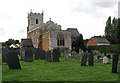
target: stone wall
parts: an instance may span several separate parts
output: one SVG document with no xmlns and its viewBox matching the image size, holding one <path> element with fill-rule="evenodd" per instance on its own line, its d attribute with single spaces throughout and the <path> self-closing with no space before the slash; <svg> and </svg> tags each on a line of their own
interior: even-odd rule
<svg viewBox="0 0 120 83">
<path fill-rule="evenodd" d="M 48 51 L 50 46 L 49 42 L 50 40 L 50 34 L 51 33 L 47 32 L 43 34 L 42 37 L 42 49 L 46 51 Z"/>
<path fill-rule="evenodd" d="M 58 47 L 65 47 L 70 49 L 71 51 L 71 33 L 67 31 L 63 30 L 57 30 L 55 31 L 51 31 L 50 36 L 50 48 L 48 49 L 52 49 Z M 57 36 L 59 33 L 63 34 L 64 38 L 64 44 L 66 45 L 62 46 L 57 46 Z"/>
</svg>

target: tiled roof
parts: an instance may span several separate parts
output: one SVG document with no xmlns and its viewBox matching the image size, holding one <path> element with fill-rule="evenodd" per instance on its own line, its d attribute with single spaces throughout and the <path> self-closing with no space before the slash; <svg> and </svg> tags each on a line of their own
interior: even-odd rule
<svg viewBox="0 0 120 83">
<path fill-rule="evenodd" d="M 93 37 L 93 39 L 97 42 L 95 43 L 99 43 L 110 44 L 110 43 L 107 39 L 103 38 L 97 38 Z"/>
<path fill-rule="evenodd" d="M 78 30 L 76 29 L 78 28 L 67 28 L 67 31 L 71 32 L 71 36 L 74 37 L 78 37 L 80 34 Z"/>
</svg>

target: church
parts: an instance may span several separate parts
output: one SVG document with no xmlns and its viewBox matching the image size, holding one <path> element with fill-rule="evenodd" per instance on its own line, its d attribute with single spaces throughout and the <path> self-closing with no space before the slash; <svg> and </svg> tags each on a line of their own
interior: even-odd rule
<svg viewBox="0 0 120 83">
<path fill-rule="evenodd" d="M 31 10 L 29 14 L 28 12 L 28 19 L 27 34 L 27 38 L 32 40 L 33 46 L 36 48 L 40 48 L 46 51 L 51 50 L 58 47 L 61 48 L 68 48 L 70 51 L 72 47 L 72 44 L 79 35 L 79 33 L 77 29 L 78 28 L 67 28 L 66 30 L 62 30 L 61 25 L 57 25 L 59 24 L 53 22 L 50 17 L 49 19 L 50 20 L 45 23 L 44 23 L 43 19 L 44 21 L 43 17 L 44 15 L 43 11 L 42 13 L 33 13 Z"/>
</svg>

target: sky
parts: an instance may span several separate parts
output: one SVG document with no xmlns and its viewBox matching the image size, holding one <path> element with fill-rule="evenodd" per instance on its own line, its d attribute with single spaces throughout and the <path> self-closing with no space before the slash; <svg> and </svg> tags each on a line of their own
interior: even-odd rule
<svg viewBox="0 0 120 83">
<path fill-rule="evenodd" d="M 31 9 L 33 13 L 42 13 L 42 9 L 44 12 L 44 22 L 45 24 L 48 20 L 49 22 L 49 18 L 56 23 L 62 26 L 62 29 L 65 30 L 68 28 L 77 28 L 79 32 L 80 33 L 82 34 L 84 39 L 88 39 L 94 36 L 104 35 L 105 25 L 107 20 L 109 16 L 118 18 L 118 0 L 1 0 L 0 3 L 0 42 L 4 42 L 11 38 L 17 40 L 21 40 L 21 38 L 27 38 L 27 27 L 28 23 L 27 16 Z"/>
</svg>

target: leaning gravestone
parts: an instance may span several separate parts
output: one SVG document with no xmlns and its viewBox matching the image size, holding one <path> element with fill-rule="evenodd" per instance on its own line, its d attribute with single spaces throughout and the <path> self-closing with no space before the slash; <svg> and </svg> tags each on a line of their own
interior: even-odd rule
<svg viewBox="0 0 120 83">
<path fill-rule="evenodd" d="M 113 54 L 112 65 L 112 73 L 117 73 L 118 60 L 118 53 L 114 53 L 116 54 Z"/>
<path fill-rule="evenodd" d="M 89 52 L 85 52 L 82 54 L 81 61 L 81 66 L 86 66 L 87 59 L 88 53 Z"/>
<path fill-rule="evenodd" d="M 26 51 L 25 49 L 24 61 L 27 62 L 32 62 L 33 60 L 33 54 L 31 49 L 27 49 Z"/>
<path fill-rule="evenodd" d="M 92 51 L 91 51 L 88 56 L 88 65 L 89 65 L 93 66 L 94 64 L 94 60 Z"/>
<path fill-rule="evenodd" d="M 9 69 L 21 69 L 21 67 L 19 61 L 17 52 L 11 51 L 12 52 L 8 52 L 6 55 L 6 60 L 9 67 Z"/>
<path fill-rule="evenodd" d="M 53 62 L 59 62 L 59 56 L 60 56 L 57 49 L 53 49 L 52 55 L 53 57 Z"/>
</svg>

